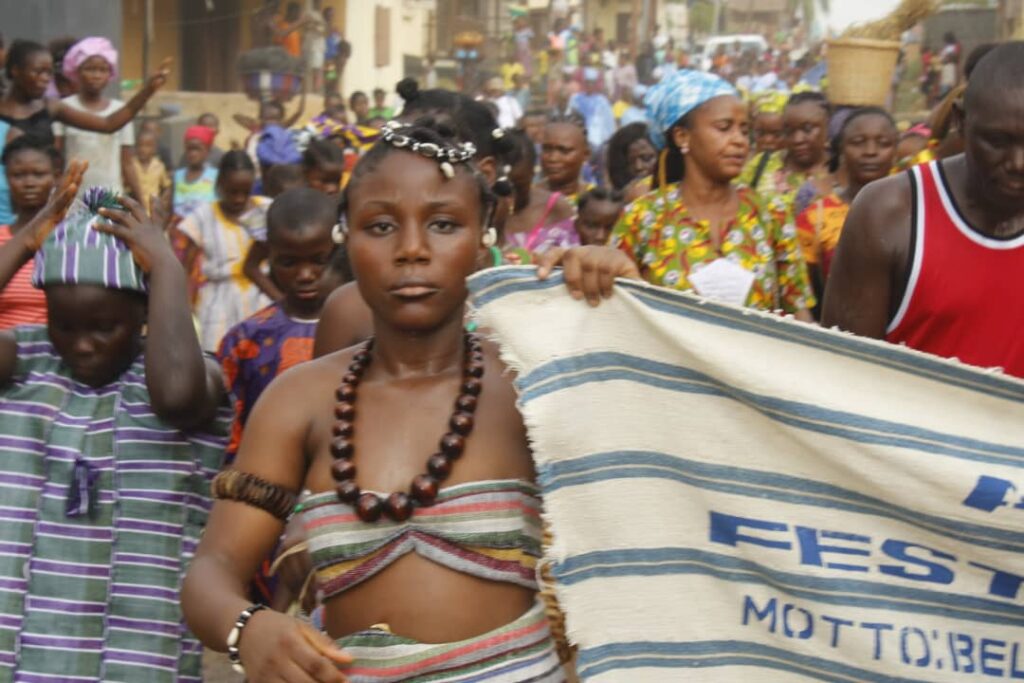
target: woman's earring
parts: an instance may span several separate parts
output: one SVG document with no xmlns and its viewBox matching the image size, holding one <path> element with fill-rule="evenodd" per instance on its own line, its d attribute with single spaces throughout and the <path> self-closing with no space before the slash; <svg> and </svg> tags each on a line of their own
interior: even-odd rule
<svg viewBox="0 0 1024 683">
<path fill-rule="evenodd" d="M 482 245 L 487 248 L 490 248 L 495 246 L 497 242 L 497 230 L 493 227 L 489 227 L 482 237 Z"/>
<path fill-rule="evenodd" d="M 680 151 L 682 155 L 685 155 L 689 153 L 689 149 L 688 146 L 680 148 Z"/>
<path fill-rule="evenodd" d="M 337 245 L 344 245 L 347 237 L 347 226 L 340 222 L 334 225 L 331 232 L 332 241 Z"/>
</svg>

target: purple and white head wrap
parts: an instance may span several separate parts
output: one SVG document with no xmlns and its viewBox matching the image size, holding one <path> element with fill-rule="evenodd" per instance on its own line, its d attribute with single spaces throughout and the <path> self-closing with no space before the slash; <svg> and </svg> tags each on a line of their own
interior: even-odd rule
<svg viewBox="0 0 1024 683">
<path fill-rule="evenodd" d="M 36 253 L 33 285 L 40 288 L 55 284 L 91 284 L 108 288 L 142 292 L 147 292 L 144 274 L 136 263 L 128 246 L 122 241 L 111 235 L 93 229 L 95 222 L 105 220 L 98 214 L 99 208 L 121 208 L 116 199 L 116 194 L 107 189 L 94 187 L 86 191 L 67 216 L 46 239 L 41 249 Z"/>
</svg>

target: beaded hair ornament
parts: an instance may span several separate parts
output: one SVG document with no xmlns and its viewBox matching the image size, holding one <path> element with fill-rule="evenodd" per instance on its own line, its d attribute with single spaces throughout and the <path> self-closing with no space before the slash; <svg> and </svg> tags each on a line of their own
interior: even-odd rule
<svg viewBox="0 0 1024 683">
<path fill-rule="evenodd" d="M 476 146 L 469 142 L 450 144 L 442 144 L 426 141 L 418 141 L 406 133 L 415 126 L 392 119 L 383 126 L 380 133 L 380 141 L 398 149 L 405 149 L 429 159 L 437 161 L 443 175 L 448 179 L 454 178 L 455 174 L 454 164 L 466 164 L 476 156 Z M 347 227 L 344 217 L 332 228 L 332 239 L 337 244 L 344 244 Z M 488 235 L 484 239 L 495 241 Z"/>
<path fill-rule="evenodd" d="M 410 124 L 394 121 L 390 121 L 382 127 L 380 140 L 391 146 L 400 149 L 407 149 L 424 157 L 438 161 L 442 172 L 449 179 L 453 178 L 455 173 L 453 164 L 467 163 L 476 155 L 476 148 L 472 143 L 466 142 L 450 145 L 418 141 L 402 132 L 414 128 Z"/>
</svg>

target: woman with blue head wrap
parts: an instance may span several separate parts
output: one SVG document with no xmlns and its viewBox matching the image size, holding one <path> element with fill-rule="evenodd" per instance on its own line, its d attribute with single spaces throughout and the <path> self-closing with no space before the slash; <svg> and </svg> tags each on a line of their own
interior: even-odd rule
<svg viewBox="0 0 1024 683">
<path fill-rule="evenodd" d="M 683 69 L 669 74 L 649 90 L 644 100 L 652 127 L 652 140 L 660 151 L 652 191 L 631 203 L 613 234 L 612 243 L 634 260 L 642 276 L 653 284 L 694 292 L 732 304 L 770 310 L 783 310 L 810 321 L 809 310 L 815 302 L 790 215 L 781 204 L 768 204 L 750 189 L 737 187 L 733 182 L 742 170 L 750 151 L 748 109 L 731 84 L 712 74 Z"/>
</svg>

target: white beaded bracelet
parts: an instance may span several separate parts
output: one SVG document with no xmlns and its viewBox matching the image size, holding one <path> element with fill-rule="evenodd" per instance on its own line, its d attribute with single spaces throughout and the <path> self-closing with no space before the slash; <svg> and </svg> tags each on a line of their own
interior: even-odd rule
<svg viewBox="0 0 1024 683">
<path fill-rule="evenodd" d="M 238 645 L 242 632 L 251 617 L 260 610 L 267 609 L 266 605 L 260 604 L 253 604 L 242 611 L 239 615 L 232 629 L 227 636 L 227 651 L 229 660 L 234 671 L 245 676 L 245 671 L 242 665 Z"/>
</svg>

